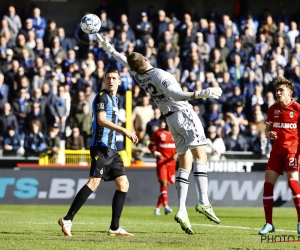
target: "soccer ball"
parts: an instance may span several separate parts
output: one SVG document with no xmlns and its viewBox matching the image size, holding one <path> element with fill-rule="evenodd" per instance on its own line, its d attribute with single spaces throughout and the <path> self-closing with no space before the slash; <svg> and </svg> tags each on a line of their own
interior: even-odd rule
<svg viewBox="0 0 300 250">
<path fill-rule="evenodd" d="M 98 32 L 100 30 L 101 26 L 101 22 L 98 16 L 94 14 L 88 14 L 84 16 L 81 21 L 80 26 L 83 31 L 88 34 L 92 34 Z"/>
</svg>

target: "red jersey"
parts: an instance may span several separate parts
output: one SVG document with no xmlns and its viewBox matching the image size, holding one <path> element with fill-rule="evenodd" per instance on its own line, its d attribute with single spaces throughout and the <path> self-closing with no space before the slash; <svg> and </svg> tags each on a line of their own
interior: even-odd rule
<svg viewBox="0 0 300 250">
<path fill-rule="evenodd" d="M 163 158 L 164 159 L 157 159 L 157 164 L 165 164 L 171 161 L 175 162 L 172 158 L 176 153 L 175 143 L 173 139 L 172 134 L 167 130 L 161 129 L 157 131 L 156 131 L 151 138 L 150 143 L 148 147 L 151 152 L 153 153 L 156 151 L 162 154 Z"/>
<path fill-rule="evenodd" d="M 277 102 L 270 107 L 268 111 L 268 115 L 265 123 L 272 125 L 272 131 L 277 132 L 277 139 L 273 141 L 272 152 L 274 153 L 281 154 L 296 153 L 298 152 L 299 136 L 299 127 L 298 127 L 300 115 L 300 105 L 292 99 L 292 101 L 285 107 L 283 107 Z"/>
</svg>

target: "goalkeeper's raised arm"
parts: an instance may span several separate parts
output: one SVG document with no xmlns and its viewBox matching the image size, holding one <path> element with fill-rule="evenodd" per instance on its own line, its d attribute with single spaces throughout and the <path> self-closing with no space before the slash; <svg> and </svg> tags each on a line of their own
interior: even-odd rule
<svg viewBox="0 0 300 250">
<path fill-rule="evenodd" d="M 129 59 L 115 50 L 112 45 L 108 42 L 106 36 L 102 37 L 101 35 L 97 33 L 98 40 L 102 47 L 119 62 L 124 66 L 127 67 L 134 76 L 136 78 L 136 74 L 141 75 L 150 70 L 154 68 L 150 63 L 148 59 L 147 59 L 141 54 L 134 52 L 129 57 Z M 213 98 L 217 99 L 221 96 L 222 92 L 221 88 L 217 87 L 208 88 L 200 91 L 190 92 L 176 91 L 176 93 L 172 91 L 166 87 L 165 91 L 167 91 L 170 96 L 176 101 L 180 101 L 187 100 L 202 98 Z M 140 82 L 137 78 L 136 80 L 140 83 Z M 144 84 L 145 82 L 143 79 L 142 81 Z M 161 85 L 164 86 L 164 84 Z"/>
</svg>

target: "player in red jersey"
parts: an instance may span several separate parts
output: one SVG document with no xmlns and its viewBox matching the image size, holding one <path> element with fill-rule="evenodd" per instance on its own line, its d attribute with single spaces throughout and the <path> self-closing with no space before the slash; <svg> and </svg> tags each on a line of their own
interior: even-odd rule
<svg viewBox="0 0 300 250">
<path fill-rule="evenodd" d="M 280 77 L 275 83 L 276 95 L 278 101 L 269 108 L 266 123 L 266 133 L 269 138 L 273 140 L 273 144 L 269 160 L 266 167 L 264 188 L 263 195 L 263 200 L 266 223 L 263 228 L 258 233 L 262 235 L 276 231 L 272 221 L 273 200 L 274 202 L 273 193 L 274 186 L 279 176 L 284 174 L 283 173 L 284 166 L 286 170 L 288 183 L 293 195 L 293 199 L 298 215 L 297 231 L 300 235 L 300 189 L 298 181 L 299 173 L 299 168 L 298 164 L 299 156 L 299 129 L 300 105 L 291 98 L 294 88 L 294 84 L 290 81 Z"/>
<path fill-rule="evenodd" d="M 155 211 L 154 212 L 155 215 L 161 215 L 160 209 L 163 204 L 164 208 L 165 216 L 173 211 L 168 205 L 168 193 L 167 195 L 168 184 L 175 184 L 175 172 L 177 156 L 176 152 L 175 143 L 167 125 L 166 121 L 162 120 L 160 124 L 160 129 L 154 133 L 151 139 L 149 146 L 149 150 L 156 156 L 157 160 L 157 166 L 156 170 L 159 182 L 160 182 L 160 193 Z"/>
</svg>

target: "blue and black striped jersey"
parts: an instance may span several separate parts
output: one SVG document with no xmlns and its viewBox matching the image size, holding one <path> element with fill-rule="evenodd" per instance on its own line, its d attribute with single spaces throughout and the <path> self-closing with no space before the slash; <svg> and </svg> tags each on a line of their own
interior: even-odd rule
<svg viewBox="0 0 300 250">
<path fill-rule="evenodd" d="M 115 131 L 104 127 L 99 125 L 97 119 L 97 112 L 106 112 L 106 119 L 110 121 L 115 124 L 119 123 L 118 122 L 118 99 L 116 96 L 112 96 L 107 90 L 101 90 L 95 97 L 92 104 L 93 117 L 92 126 L 92 138 L 90 146 L 105 146 L 112 149 L 117 149 L 115 144 L 116 138 Z"/>
</svg>

